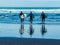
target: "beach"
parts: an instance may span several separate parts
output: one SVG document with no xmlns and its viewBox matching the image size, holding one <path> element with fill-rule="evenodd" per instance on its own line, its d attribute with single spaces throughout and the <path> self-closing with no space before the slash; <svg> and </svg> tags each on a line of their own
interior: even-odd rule
<svg viewBox="0 0 60 45">
<path fill-rule="evenodd" d="M 35 39 L 27 38 L 18 38 L 6 37 L 0 37 L 0 45 L 60 45 L 60 40 L 48 39 L 37 39 L 33 38 Z"/>
</svg>

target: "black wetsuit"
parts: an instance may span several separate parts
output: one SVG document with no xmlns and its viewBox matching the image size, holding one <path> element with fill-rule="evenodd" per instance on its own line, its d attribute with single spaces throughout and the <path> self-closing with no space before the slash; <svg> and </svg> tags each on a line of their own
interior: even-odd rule
<svg viewBox="0 0 60 45">
<path fill-rule="evenodd" d="M 32 13 L 29 14 L 30 18 L 30 22 L 32 23 L 34 16 Z"/>
<path fill-rule="evenodd" d="M 42 13 L 41 15 L 42 23 L 45 22 L 46 15 L 44 14 L 46 13 Z"/>
<path fill-rule="evenodd" d="M 24 20 L 25 19 L 20 17 L 23 15 L 25 15 L 21 12 L 19 15 L 20 20 L 21 18 L 21 24 Z"/>
</svg>

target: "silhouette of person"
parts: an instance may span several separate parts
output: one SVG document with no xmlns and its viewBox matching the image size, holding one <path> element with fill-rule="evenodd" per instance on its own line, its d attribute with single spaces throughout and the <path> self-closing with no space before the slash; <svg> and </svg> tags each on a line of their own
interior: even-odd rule
<svg viewBox="0 0 60 45">
<path fill-rule="evenodd" d="M 9 15 L 12 15 L 12 11 L 9 11 Z"/>
<path fill-rule="evenodd" d="M 32 36 L 34 32 L 34 30 L 32 24 L 30 24 L 30 33 L 29 31 L 30 36 Z"/>
<path fill-rule="evenodd" d="M 42 24 L 42 28 L 41 31 L 42 37 L 47 31 L 45 27 L 45 24 Z"/>
<path fill-rule="evenodd" d="M 24 24 L 21 24 L 21 28 L 19 32 L 21 35 L 24 33 Z"/>
<path fill-rule="evenodd" d="M 23 12 L 21 11 L 20 15 L 19 13 L 19 17 L 21 20 L 21 24 L 23 22 L 25 17 Z"/>
<path fill-rule="evenodd" d="M 27 17 L 29 16 L 30 18 L 30 23 L 32 23 L 34 16 L 31 10 L 30 13 Z"/>
<path fill-rule="evenodd" d="M 43 10 L 41 14 L 42 23 L 45 23 L 45 20 L 47 16 L 45 14 Z"/>
</svg>

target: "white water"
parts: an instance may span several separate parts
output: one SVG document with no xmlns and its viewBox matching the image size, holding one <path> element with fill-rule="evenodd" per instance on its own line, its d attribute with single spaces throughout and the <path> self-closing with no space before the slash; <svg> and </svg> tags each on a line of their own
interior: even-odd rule
<svg viewBox="0 0 60 45">
<path fill-rule="evenodd" d="M 20 11 L 21 11 L 29 13 L 31 11 L 36 12 L 34 13 L 39 13 L 43 11 L 46 13 L 60 13 L 60 9 L 0 9 L 0 13 L 9 13 L 11 11 L 13 13 L 20 13 Z"/>
</svg>

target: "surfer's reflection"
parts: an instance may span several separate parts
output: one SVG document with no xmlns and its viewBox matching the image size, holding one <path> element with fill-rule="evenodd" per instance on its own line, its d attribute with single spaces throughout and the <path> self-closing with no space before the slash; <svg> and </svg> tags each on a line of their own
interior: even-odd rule
<svg viewBox="0 0 60 45">
<path fill-rule="evenodd" d="M 30 31 L 29 32 L 30 36 L 32 36 L 34 32 L 34 30 L 31 22 L 30 25 Z"/>
<path fill-rule="evenodd" d="M 43 37 L 44 35 L 47 31 L 45 27 L 45 23 L 42 24 L 41 33 Z"/>
<path fill-rule="evenodd" d="M 24 24 L 21 24 L 21 27 L 19 31 L 22 36 L 24 32 Z"/>
</svg>

